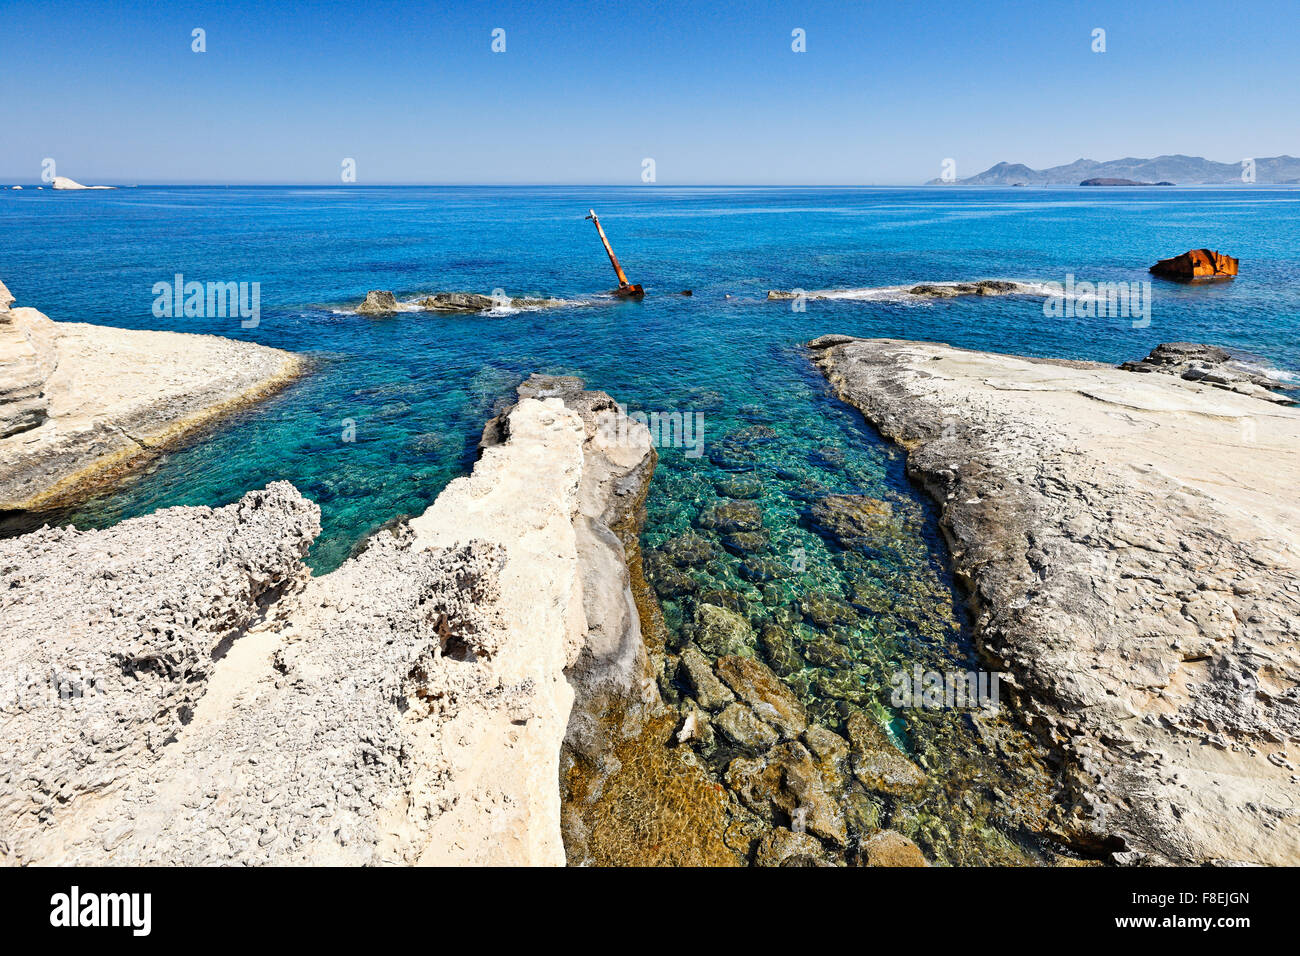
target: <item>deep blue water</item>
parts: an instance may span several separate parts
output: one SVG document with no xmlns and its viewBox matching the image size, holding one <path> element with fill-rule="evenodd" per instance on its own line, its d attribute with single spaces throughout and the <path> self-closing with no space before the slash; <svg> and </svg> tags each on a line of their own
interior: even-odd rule
<svg viewBox="0 0 1300 956">
<path fill-rule="evenodd" d="M 313 354 L 315 371 L 274 398 L 163 458 L 113 492 L 50 518 L 88 528 L 176 504 L 222 505 L 273 480 L 288 479 L 322 507 L 324 531 L 309 559 L 318 572 L 336 567 L 367 534 L 396 516 L 423 512 L 449 480 L 469 470 L 484 422 L 530 371 L 577 374 L 636 410 L 703 415 L 705 454 L 664 447 L 648 504 L 646 563 L 676 640 L 703 602 L 737 607 L 758 634 L 784 633 L 791 653 L 779 660 L 766 636 L 757 648 L 824 723 L 838 729 L 853 707 L 883 705 L 890 673 L 915 663 L 962 667 L 972 654 L 932 510 L 905 478 L 901 454 L 831 396 L 801 345 L 826 332 L 932 340 L 1024 354 L 1117 361 L 1140 357 L 1163 340 L 1208 341 L 1240 349 L 1288 374 L 1300 369 L 1300 188 L 942 189 L 654 188 L 142 188 L 90 193 L 0 192 L 0 276 L 19 300 L 61 320 L 220 334 Z M 876 712 L 933 777 L 924 797 L 887 806 L 889 825 L 915 838 L 932 859 L 957 862 L 1017 861 L 1025 850 L 1021 824 L 998 793 L 1030 794 L 1015 803 L 1040 806 L 1049 786 L 1033 757 L 1017 757 L 960 716 Z M 1153 261 L 1204 245 L 1241 258 L 1243 274 L 1231 284 L 1192 286 L 1156 281 L 1150 326 L 1135 329 L 1130 318 L 1046 318 L 1041 300 L 1019 297 L 942 300 L 809 301 L 805 312 L 765 298 L 768 289 L 845 289 L 989 278 L 1035 281 L 1145 281 Z M 498 315 L 360 317 L 348 311 L 371 289 L 390 289 L 401 299 L 438 290 L 493 291 L 559 298 L 570 306 Z M 192 280 L 261 283 L 261 324 L 244 330 L 238 318 L 156 319 L 152 287 L 178 273 Z M 809 504 L 829 493 L 863 494 L 887 501 L 894 519 L 868 549 L 845 552 L 822 538 L 809 522 Z M 767 539 L 749 568 L 700 520 L 724 499 L 756 495 Z M 631 277 L 648 291 L 640 304 L 600 298 L 614 279 L 585 212 L 594 206 Z M 714 553 L 696 562 L 676 562 L 686 532 L 705 538 Z M 705 748 L 700 755 L 719 772 L 729 753 Z"/>
</svg>

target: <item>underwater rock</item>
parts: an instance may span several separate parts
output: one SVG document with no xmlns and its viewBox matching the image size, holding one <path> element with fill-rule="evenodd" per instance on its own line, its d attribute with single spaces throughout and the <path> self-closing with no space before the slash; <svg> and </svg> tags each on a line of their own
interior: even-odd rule
<svg viewBox="0 0 1300 956">
<path fill-rule="evenodd" d="M 709 537 L 693 532 L 687 532 L 666 541 L 657 550 L 657 554 L 676 567 L 685 568 L 700 567 L 719 556 L 719 548 Z"/>
<path fill-rule="evenodd" d="M 871 575 L 860 570 L 853 573 L 846 573 L 846 592 L 849 603 L 854 606 L 876 615 L 886 615 L 896 610 L 897 596 Z"/>
<path fill-rule="evenodd" d="M 846 819 L 835 795 L 835 780 L 828 781 L 806 747 L 796 740 L 775 746 L 762 757 L 733 759 L 724 776 L 725 783 L 747 807 L 768 822 L 786 820 L 836 847 L 846 846 L 848 837 Z"/>
<path fill-rule="evenodd" d="M 724 437 L 723 441 L 728 443 L 741 445 L 764 444 L 775 439 L 778 434 L 775 429 L 768 425 L 754 424 L 737 430 Z"/>
<path fill-rule="evenodd" d="M 789 630 L 777 624 L 769 623 L 763 627 L 760 637 L 760 642 L 765 658 L 776 674 L 785 676 L 801 669 L 804 663 L 796 648 L 794 640 Z"/>
<path fill-rule="evenodd" d="M 701 707 L 709 711 L 716 711 L 735 701 L 733 693 L 715 674 L 709 662 L 695 645 L 689 643 L 681 652 L 678 675 L 689 687 Z"/>
<path fill-rule="evenodd" d="M 821 591 L 812 591 L 799 600 L 800 609 L 805 618 L 819 628 L 824 630 L 834 626 L 852 626 L 858 622 L 857 614 L 850 606 L 840 599 Z"/>
<path fill-rule="evenodd" d="M 870 836 L 861 844 L 861 854 L 863 865 L 874 867 L 926 867 L 928 864 L 919 848 L 910 839 L 892 830 L 884 830 Z"/>
<path fill-rule="evenodd" d="M 851 749 L 852 774 L 869 790 L 894 795 L 901 795 L 913 792 L 925 784 L 926 778 L 923 772 L 896 748 L 878 722 L 865 710 L 857 710 L 848 718 L 847 731 Z"/>
<path fill-rule="evenodd" d="M 768 550 L 770 546 L 770 539 L 767 530 L 761 528 L 755 531 L 744 531 L 727 534 L 722 537 L 722 545 L 729 552 L 740 557 L 747 557 L 756 553 Z"/>
<path fill-rule="evenodd" d="M 822 633 L 818 633 L 810 640 L 804 643 L 802 650 L 803 655 L 809 663 L 819 667 L 840 666 L 848 665 L 851 660 L 850 652 L 841 644 L 837 642 L 829 635 Z"/>
<path fill-rule="evenodd" d="M 863 675 L 851 669 L 840 669 L 821 673 L 816 677 L 815 684 L 818 695 L 861 705 L 867 703 L 870 696 Z"/>
<path fill-rule="evenodd" d="M 666 563 L 661 559 L 648 562 L 649 577 L 657 594 L 664 598 L 676 598 L 692 593 L 698 588 L 697 582 L 685 572 Z"/>
<path fill-rule="evenodd" d="M 719 588 L 710 588 L 700 591 L 696 596 L 696 604 L 708 604 L 723 608 L 741 615 L 746 610 L 747 604 L 745 598 L 734 590 Z"/>
<path fill-rule="evenodd" d="M 824 496 L 813 503 L 809 512 L 809 519 L 812 526 L 844 549 L 851 550 L 862 544 L 867 543 L 882 530 L 890 526 L 893 519 L 893 507 L 889 502 L 862 495 L 843 495 L 838 494 Z"/>
<path fill-rule="evenodd" d="M 716 483 L 717 492 L 721 497 L 735 499 L 756 499 L 762 495 L 764 488 L 763 483 L 757 479 L 737 476 L 731 476 Z"/>
<path fill-rule="evenodd" d="M 739 703 L 732 703 L 714 718 L 714 726 L 729 740 L 737 746 L 754 754 L 764 753 L 778 742 L 778 734 L 772 727 L 758 719 L 751 708 Z"/>
<path fill-rule="evenodd" d="M 758 504 L 752 501 L 728 500 L 720 500 L 710 505 L 701 513 L 698 523 L 702 528 L 724 532 L 756 531 L 762 526 L 762 513 Z"/>
<path fill-rule="evenodd" d="M 714 657 L 730 655 L 747 655 L 751 653 L 755 637 L 747 620 L 735 611 L 710 603 L 701 603 L 695 609 L 690 635 L 701 650 Z"/>
<path fill-rule="evenodd" d="M 816 838 L 806 833 L 796 833 L 784 828 L 775 828 L 763 837 L 759 844 L 755 857 L 755 865 L 763 867 L 823 867 L 832 865 L 828 860 L 824 849 Z"/>
<path fill-rule="evenodd" d="M 842 470 L 847 460 L 845 449 L 833 446 L 822 446 L 814 451 L 810 457 L 814 463 L 830 470 Z"/>
<path fill-rule="evenodd" d="M 759 717 L 780 729 L 785 737 L 793 737 L 803 732 L 807 725 L 807 718 L 803 705 L 770 668 L 752 657 L 733 656 L 722 657 L 717 663 L 716 672 L 739 697 L 751 706 Z"/>
<path fill-rule="evenodd" d="M 751 582 L 760 583 L 787 576 L 791 573 L 785 562 L 769 556 L 755 555 L 746 558 L 738 568 L 738 573 L 741 578 Z"/>
<path fill-rule="evenodd" d="M 846 798 L 845 807 L 846 822 L 851 839 L 860 844 L 865 838 L 879 830 L 882 811 L 881 805 L 869 795 L 855 788 L 850 791 Z"/>
</svg>

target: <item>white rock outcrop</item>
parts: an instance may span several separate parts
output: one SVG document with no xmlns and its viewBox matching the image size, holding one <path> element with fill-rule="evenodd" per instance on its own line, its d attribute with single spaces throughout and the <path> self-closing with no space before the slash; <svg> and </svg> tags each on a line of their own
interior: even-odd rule
<svg viewBox="0 0 1300 956">
<path fill-rule="evenodd" d="M 615 496 L 640 504 L 654 453 L 646 430 L 632 423 L 612 445 L 594 431 L 593 392 L 566 393 L 561 397 L 526 397 L 489 428 L 492 435 L 471 475 L 453 481 L 424 515 L 373 538 L 364 551 L 330 574 L 309 580 L 301 559 L 319 529 L 319 510 L 288 484 L 276 483 L 224 508 L 171 508 L 100 531 L 45 530 L 0 542 L 1 674 L 24 676 L 0 694 L 0 858 L 10 863 L 220 864 L 563 864 L 558 763 L 574 696 L 565 671 L 586 652 L 589 634 L 611 615 L 602 600 L 627 606 L 626 567 L 591 561 L 583 544 L 589 517 L 618 513 Z M 583 492 L 599 486 L 607 497 L 588 501 Z"/>
<path fill-rule="evenodd" d="M 78 190 L 101 189 L 112 189 L 116 187 L 99 185 L 91 186 L 86 186 L 66 177 L 56 176 L 51 183 L 54 190 Z"/>
<path fill-rule="evenodd" d="M 0 510 L 37 510 L 76 497 L 97 482 L 110 481 L 210 420 L 267 397 L 302 373 L 307 366 L 299 356 L 275 348 L 209 335 L 131 330 L 51 320 L 34 308 L 0 309 Z M 4 289 L 0 301 L 11 297 Z"/>
<path fill-rule="evenodd" d="M 908 450 L 909 469 L 938 503 L 957 575 L 969 587 L 979 648 L 1009 676 L 1015 702 L 1031 728 L 1060 751 L 1073 804 L 1063 808 L 1065 836 L 1123 862 L 1297 864 L 1300 860 L 1300 622 L 1300 409 L 1171 375 L 1142 374 L 1092 363 L 1044 360 L 963 350 L 940 344 L 827 336 L 810 343 L 816 360 L 840 396 Z"/>
</svg>

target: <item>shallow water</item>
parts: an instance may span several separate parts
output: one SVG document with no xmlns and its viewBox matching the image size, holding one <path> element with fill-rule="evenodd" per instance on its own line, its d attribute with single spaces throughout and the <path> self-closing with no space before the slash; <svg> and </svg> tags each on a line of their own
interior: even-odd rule
<svg viewBox="0 0 1300 956">
<path fill-rule="evenodd" d="M 736 605 L 758 632 L 771 623 L 785 628 L 802 662 L 784 675 L 821 721 L 837 730 L 852 707 L 872 707 L 937 782 L 921 800 L 883 809 L 936 860 L 1015 859 L 1036 853 L 1021 817 L 1006 812 L 1008 787 L 1032 804 L 1047 782 L 1035 757 L 966 714 L 889 711 L 885 703 L 889 673 L 917 661 L 945 669 L 970 667 L 970 650 L 932 510 L 905 478 L 901 455 L 831 396 L 800 345 L 826 332 L 947 341 L 969 347 L 1115 362 L 1141 356 L 1161 341 L 1208 341 L 1239 348 L 1293 375 L 1300 365 L 1300 189 L 673 189 L 655 188 L 146 188 L 64 195 L 31 191 L 0 193 L 0 274 L 19 300 L 61 320 L 215 333 L 314 354 L 316 371 L 278 396 L 156 462 L 130 483 L 53 519 L 91 528 L 175 504 L 224 504 L 272 480 L 287 479 L 322 507 L 324 530 L 309 558 L 317 573 L 336 567 L 367 534 L 396 516 L 422 512 L 448 481 L 470 468 L 482 424 L 529 371 L 578 374 L 635 410 L 702 415 L 704 450 L 662 447 L 642 543 L 673 635 L 701 601 Z M 1041 300 L 1023 297 L 915 301 L 889 294 L 807 303 L 805 312 L 764 298 L 768 289 L 859 289 L 948 280 L 1144 281 L 1154 260 L 1206 245 L 1242 258 L 1242 276 L 1232 284 L 1194 287 L 1156 281 L 1150 326 L 1136 329 L 1130 319 L 1045 318 Z M 751 566 L 724 548 L 679 579 L 656 553 L 691 528 L 720 545 L 722 536 L 698 525 L 716 500 L 755 494 L 769 540 Z M 505 315 L 360 317 L 346 311 L 376 287 L 404 297 L 443 289 L 558 297 L 581 304 Z M 236 319 L 158 319 L 151 286 L 178 273 L 189 279 L 260 282 L 261 323 L 245 330 Z M 836 548 L 809 524 L 808 508 L 826 493 L 858 494 L 889 502 L 893 530 L 865 552 Z M 628 271 L 649 293 L 640 304 L 593 299 L 613 278 L 585 211 L 594 205 Z M 718 772 L 726 752 L 701 757 Z"/>
</svg>

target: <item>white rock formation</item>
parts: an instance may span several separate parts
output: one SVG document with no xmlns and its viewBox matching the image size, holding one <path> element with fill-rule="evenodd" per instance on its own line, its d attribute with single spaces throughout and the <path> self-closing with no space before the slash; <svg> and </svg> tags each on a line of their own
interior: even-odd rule
<svg viewBox="0 0 1300 956">
<path fill-rule="evenodd" d="M 211 335 L 128 330 L 78 323 L 54 322 L 35 309 L 22 307 L 0 311 L 0 509 L 34 510 L 74 496 L 96 481 L 110 479 L 207 421 L 267 396 L 304 371 L 304 361 L 289 352 Z M 0 300 L 11 298 L 5 289 Z"/>
<path fill-rule="evenodd" d="M 812 343 L 815 357 L 840 395 L 908 451 L 909 470 L 937 500 L 958 576 L 969 585 L 980 648 L 1010 674 L 1015 699 L 1030 726 L 1062 752 L 1075 802 L 1063 824 L 1069 835 L 1124 862 L 1300 864 L 1300 616 L 1300 409 L 1164 374 L 1142 374 L 1090 363 L 1026 359 L 926 343 L 827 336 Z"/>
<path fill-rule="evenodd" d="M 52 182 L 52 188 L 56 190 L 77 190 L 100 189 L 112 189 L 117 187 L 99 185 L 93 186 L 87 186 L 76 182 L 66 177 L 56 176 Z"/>
<path fill-rule="evenodd" d="M 564 671 L 584 654 L 589 633 L 617 612 L 592 608 L 605 598 L 627 605 L 626 568 L 617 565 L 609 582 L 582 550 L 588 516 L 618 513 L 617 495 L 639 504 L 654 456 L 647 431 L 631 423 L 612 445 L 592 430 L 593 416 L 558 397 L 526 397 L 501 421 L 472 474 L 452 482 L 425 515 L 377 538 L 335 572 L 309 581 L 300 560 L 319 528 L 319 510 L 282 482 L 221 509 L 175 507 L 101 531 L 46 530 L 0 542 L 0 610 L 8 638 L 0 644 L 0 674 L 22 676 L 0 699 L 0 858 L 9 863 L 562 864 L 558 760 L 574 696 Z M 629 483 L 586 482 L 593 468 L 603 479 L 621 471 Z M 606 487 L 609 499 L 584 501 L 583 488 Z"/>
</svg>

